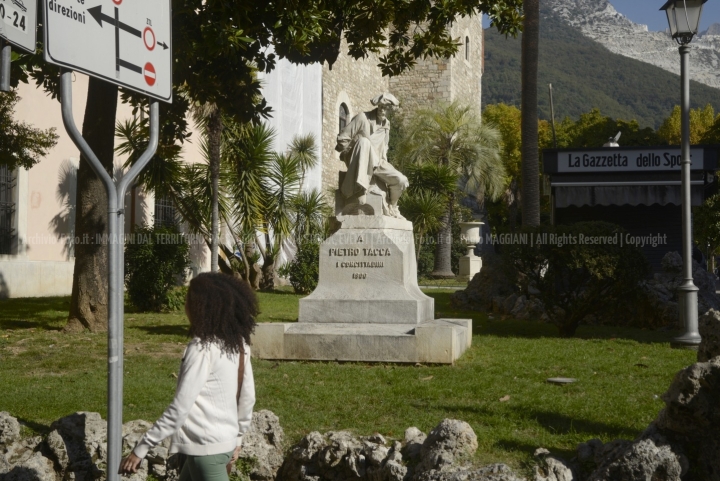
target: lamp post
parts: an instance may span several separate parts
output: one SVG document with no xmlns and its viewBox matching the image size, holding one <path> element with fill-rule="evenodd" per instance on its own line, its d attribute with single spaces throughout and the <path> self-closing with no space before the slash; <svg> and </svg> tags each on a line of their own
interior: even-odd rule
<svg viewBox="0 0 720 481">
<path fill-rule="evenodd" d="M 669 0 L 660 8 L 666 12 L 672 38 L 680 45 L 679 50 L 681 61 L 681 128 L 682 144 L 681 149 L 682 219 L 683 241 L 683 283 L 678 287 L 680 318 L 685 327 L 685 333 L 674 339 L 671 345 L 678 348 L 696 349 L 702 340 L 698 330 L 698 289 L 693 282 L 692 269 L 692 241 L 690 176 L 691 172 L 689 111 L 690 107 L 689 94 L 689 75 L 688 66 L 690 49 L 689 44 L 697 33 L 703 6 L 707 0 Z"/>
</svg>

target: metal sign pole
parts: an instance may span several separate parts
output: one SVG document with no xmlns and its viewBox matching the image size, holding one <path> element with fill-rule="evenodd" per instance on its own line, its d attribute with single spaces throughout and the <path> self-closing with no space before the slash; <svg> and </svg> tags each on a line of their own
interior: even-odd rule
<svg viewBox="0 0 720 481">
<path fill-rule="evenodd" d="M 11 57 L 12 49 L 11 44 L 4 40 L 0 39 L 0 44 L 2 47 L 0 54 L 0 91 L 5 92 L 10 92 L 11 68 Z"/>
<path fill-rule="evenodd" d="M 157 101 L 152 100 L 150 106 L 150 139 L 147 149 L 133 166 L 116 185 L 75 125 L 72 110 L 72 72 L 64 70 L 61 76 L 61 99 L 63 123 L 74 143 L 85 156 L 93 170 L 104 184 L 108 197 L 108 223 L 109 239 L 108 272 L 108 406 L 107 420 L 108 460 L 106 477 L 107 481 L 115 481 L 119 479 L 118 471 L 121 458 L 122 433 L 123 385 L 124 271 L 123 259 L 124 235 L 124 212 L 122 207 L 127 188 L 154 155 L 157 149 L 159 134 L 159 106 Z"/>
</svg>

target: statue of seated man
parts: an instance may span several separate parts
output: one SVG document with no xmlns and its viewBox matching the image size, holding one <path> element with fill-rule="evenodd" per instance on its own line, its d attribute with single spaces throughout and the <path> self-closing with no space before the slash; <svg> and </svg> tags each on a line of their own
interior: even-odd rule
<svg viewBox="0 0 720 481">
<path fill-rule="evenodd" d="M 409 186 L 408 179 L 387 161 L 387 155 L 390 131 L 390 122 L 387 118 L 387 110 L 400 104 L 392 94 L 384 93 L 371 100 L 374 110 L 357 114 L 337 137 L 336 151 L 340 152 L 340 159 L 347 165 L 347 173 L 339 190 L 346 199 L 357 198 L 357 203 L 361 205 L 365 204 L 368 190 L 376 183 L 387 193 L 387 215 L 398 218 L 403 218 L 400 213 L 397 204 L 402 192 Z"/>
</svg>

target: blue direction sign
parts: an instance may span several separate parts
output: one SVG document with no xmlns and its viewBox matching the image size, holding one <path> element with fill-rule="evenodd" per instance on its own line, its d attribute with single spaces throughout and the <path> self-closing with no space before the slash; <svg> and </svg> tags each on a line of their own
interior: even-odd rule
<svg viewBox="0 0 720 481">
<path fill-rule="evenodd" d="M 45 61 L 88 74 L 167 102 L 172 100 L 171 11 L 170 0 L 45 0 L 45 36 L 46 42 Z"/>
</svg>

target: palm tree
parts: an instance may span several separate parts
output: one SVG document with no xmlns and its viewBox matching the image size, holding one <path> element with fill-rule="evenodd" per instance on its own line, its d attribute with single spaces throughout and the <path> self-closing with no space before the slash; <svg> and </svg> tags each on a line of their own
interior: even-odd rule
<svg viewBox="0 0 720 481">
<path fill-rule="evenodd" d="M 319 192 L 313 191 L 300 195 L 303 172 L 317 164 L 317 150 L 312 136 L 299 137 L 293 140 L 287 155 L 273 153 L 272 148 L 276 135 L 274 130 L 265 124 L 240 124 L 225 118 L 222 131 L 221 160 L 216 172 L 211 168 L 212 146 L 207 135 L 201 139 L 200 149 L 205 162 L 187 165 L 180 161 L 180 148 L 173 145 L 161 146 L 140 181 L 144 188 L 171 196 L 179 213 L 191 232 L 201 234 L 210 248 L 221 219 L 236 246 L 241 248 L 259 235 L 264 236 L 265 245 L 257 244 L 264 261 L 261 287 L 267 289 L 274 288 L 274 268 L 283 243 L 291 236 L 320 235 L 328 208 Z M 147 145 L 148 131 L 140 121 L 129 121 L 116 128 L 120 143 L 117 152 L 129 155 L 129 163 L 134 162 Z M 221 244 L 218 239 L 218 253 L 214 260 L 222 271 L 236 273 L 237 269 L 232 267 L 235 249 Z M 251 267 L 246 256 L 242 255 L 244 274 L 238 274 L 247 280 L 251 280 Z M 212 201 L 216 192 L 217 202 Z M 204 122 L 201 116 L 197 122 Z"/>
<path fill-rule="evenodd" d="M 480 197 L 487 196 L 494 199 L 501 195 L 505 182 L 505 170 L 499 157 L 500 139 L 498 131 L 492 126 L 482 122 L 470 106 L 464 106 L 456 101 L 450 104 L 441 104 L 432 109 L 418 111 L 410 122 L 399 144 L 397 156 L 402 165 L 434 165 L 449 169 L 456 175 L 465 192 L 476 194 Z M 434 277 L 454 277 L 451 267 L 451 222 L 458 189 L 454 189 L 447 194 L 447 203 L 440 219 L 441 225 L 437 237 L 437 245 L 435 255 Z"/>
<path fill-rule="evenodd" d="M 261 229 L 265 236 L 265 251 L 263 267 L 263 275 L 260 288 L 264 290 L 274 290 L 275 265 L 284 241 L 291 235 L 294 226 L 293 207 L 300 190 L 301 172 L 297 158 L 283 154 L 276 154 L 265 179 L 265 193 L 264 204 L 262 208 L 262 222 Z"/>
<path fill-rule="evenodd" d="M 307 172 L 318 164 L 319 159 L 314 134 L 310 133 L 304 136 L 298 135 L 293 137 L 288 150 L 289 155 L 297 159 L 301 173 L 301 187 L 304 186 L 305 176 Z"/>
<path fill-rule="evenodd" d="M 317 242 L 323 233 L 325 220 L 330 216 L 329 206 L 325 200 L 325 198 L 319 190 L 313 188 L 313 190 L 300 193 L 293 201 L 294 225 L 295 226 L 293 236 L 299 246 L 307 241 L 313 242 Z"/>
<path fill-rule="evenodd" d="M 197 103 L 190 107 L 195 121 L 204 132 L 207 144 L 205 152 L 210 170 L 211 180 L 211 219 L 210 240 L 211 262 L 211 272 L 219 272 L 219 242 L 220 214 L 218 206 L 220 193 L 220 175 L 224 125 L 222 111 L 219 106 L 212 103 L 201 104 Z"/>
<path fill-rule="evenodd" d="M 538 226 L 540 222 L 539 175 L 538 130 L 537 85 L 539 39 L 539 0 L 523 0 L 524 20 L 523 24 L 521 70 L 522 84 L 521 104 L 522 120 L 521 126 L 522 146 L 522 225 L 527 226 Z"/>
<path fill-rule="evenodd" d="M 406 218 L 412 222 L 415 234 L 415 239 L 416 261 L 419 260 L 421 249 L 425 235 L 432 234 L 436 232 L 442 225 L 440 220 L 446 209 L 447 200 L 437 193 L 424 191 L 418 193 L 412 192 L 404 196 L 400 200 L 400 207 L 403 214 Z"/>
</svg>

